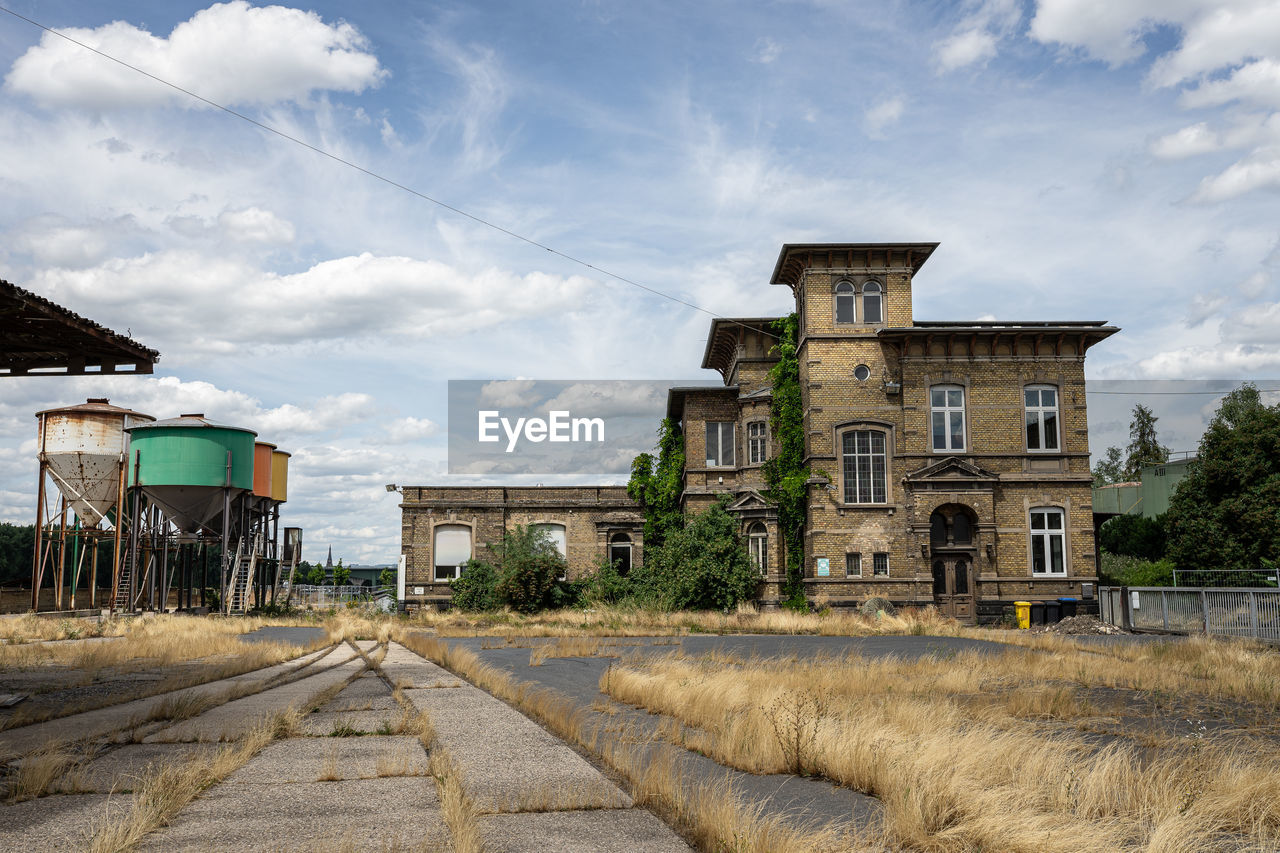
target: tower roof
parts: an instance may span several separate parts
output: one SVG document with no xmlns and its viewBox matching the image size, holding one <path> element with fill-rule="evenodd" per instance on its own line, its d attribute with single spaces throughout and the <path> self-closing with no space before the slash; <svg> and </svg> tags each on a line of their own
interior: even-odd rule
<svg viewBox="0 0 1280 853">
<path fill-rule="evenodd" d="M 785 284 L 794 288 L 804 270 L 810 268 L 852 270 L 867 269 L 910 268 L 914 275 L 940 243 L 934 242 L 891 242 L 887 243 L 803 243 L 782 245 L 770 284 Z"/>
</svg>

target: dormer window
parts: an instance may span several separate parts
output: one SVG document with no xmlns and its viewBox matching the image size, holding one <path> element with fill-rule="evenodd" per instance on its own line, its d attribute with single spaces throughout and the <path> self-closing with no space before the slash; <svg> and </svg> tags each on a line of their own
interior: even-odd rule
<svg viewBox="0 0 1280 853">
<path fill-rule="evenodd" d="M 856 323 L 855 304 L 855 289 L 853 283 L 846 281 L 842 281 L 835 286 L 835 323 Z"/>
<path fill-rule="evenodd" d="M 880 284 L 870 280 L 864 284 L 862 290 L 862 322 L 867 323 L 879 323 L 883 321 L 883 308 L 882 289 Z"/>
</svg>

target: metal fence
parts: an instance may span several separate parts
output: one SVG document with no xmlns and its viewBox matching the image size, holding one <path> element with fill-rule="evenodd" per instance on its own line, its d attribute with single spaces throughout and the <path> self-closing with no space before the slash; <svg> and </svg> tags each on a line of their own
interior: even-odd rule
<svg viewBox="0 0 1280 853">
<path fill-rule="evenodd" d="M 1156 587 L 1102 587 L 1099 591 L 1101 620 L 1130 630 L 1184 633 L 1202 633 L 1221 636 L 1250 637 L 1280 643 L 1280 589 Z"/>
<path fill-rule="evenodd" d="M 293 606 L 302 607 L 327 608 L 345 605 L 348 601 L 371 599 L 382 591 L 381 587 L 354 585 L 333 586 L 298 584 L 293 586 L 289 600 Z"/>
</svg>

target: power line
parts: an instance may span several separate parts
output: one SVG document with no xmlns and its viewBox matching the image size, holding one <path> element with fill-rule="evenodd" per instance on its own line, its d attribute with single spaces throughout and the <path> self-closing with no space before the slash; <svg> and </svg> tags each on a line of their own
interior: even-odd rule
<svg viewBox="0 0 1280 853">
<path fill-rule="evenodd" d="M 615 280 L 703 313 L 717 319 L 735 322 L 703 307 L 636 281 L 523 235 L 417 190 L 289 134 L 279 129 L 198 94 L 67 35 L 1 5 L 0 10 L 31 25 L 214 108 L 370 177 L 510 237 Z M 758 330 L 771 337 L 781 337 L 769 331 Z M 753 328 L 740 323 L 735 323 L 746 328 Z"/>
<path fill-rule="evenodd" d="M 1089 390 L 1086 382 L 1086 391 L 1090 396 L 1097 395 L 1119 395 L 1123 396 L 1144 395 L 1169 395 L 1173 396 L 1186 395 L 1207 395 L 1222 396 L 1237 390 L 1239 386 L 1227 390 L 1211 391 L 1117 391 Z M 1273 389 L 1257 388 L 1258 393 L 1278 393 L 1280 389 Z M 1140 380 L 1118 380 L 1122 381 L 1142 381 Z M 1100 381 L 1118 381 L 1116 380 L 1096 380 Z M 1156 381 L 1169 381 L 1167 380 L 1152 380 Z M 1188 382 L 1197 380 L 1184 380 Z"/>
</svg>

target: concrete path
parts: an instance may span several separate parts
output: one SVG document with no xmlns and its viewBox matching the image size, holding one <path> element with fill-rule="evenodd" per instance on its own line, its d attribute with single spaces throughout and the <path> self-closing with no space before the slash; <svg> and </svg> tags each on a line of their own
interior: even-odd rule
<svg viewBox="0 0 1280 853">
<path fill-rule="evenodd" d="M 349 652 L 350 656 L 340 664 L 289 683 L 225 703 L 200 715 L 164 728 L 144 738 L 143 743 L 170 742 L 216 742 L 236 740 L 245 734 L 257 723 L 284 711 L 304 708 L 325 691 L 357 676 L 366 666 L 364 660 Z"/>
<path fill-rule="evenodd" d="M 126 795 L 85 794 L 70 796 L 50 796 L 18 803 L 0 805 L 0 845 L 3 849 L 25 853 L 60 853 L 64 851 L 84 851 L 93 828 L 98 822 L 122 817 L 132 805 L 132 798 Z"/>
<path fill-rule="evenodd" d="M 145 719 L 161 704 L 188 696 L 201 698 L 218 697 L 241 688 L 249 689 L 250 685 L 292 677 L 313 664 L 319 667 L 331 665 L 329 660 L 322 660 L 330 650 L 325 649 L 286 662 L 232 677 L 47 721 L 0 731 L 0 761 L 6 761 L 54 741 L 70 742 L 99 737 L 132 726 Z"/>
<path fill-rule="evenodd" d="M 395 682 L 425 685 L 402 689 L 406 699 L 430 718 L 438 748 L 444 749 L 457 771 L 463 788 L 477 811 L 485 850 L 565 851 L 571 853 L 594 851 L 688 851 L 688 845 L 672 830 L 646 810 L 633 808 L 632 799 L 573 749 L 510 706 L 396 644 L 391 644 L 382 671 Z"/>
</svg>

